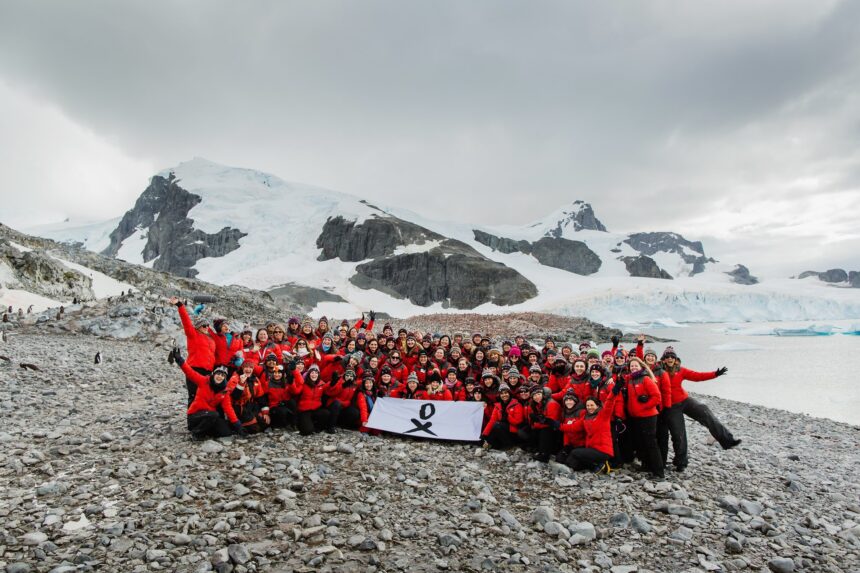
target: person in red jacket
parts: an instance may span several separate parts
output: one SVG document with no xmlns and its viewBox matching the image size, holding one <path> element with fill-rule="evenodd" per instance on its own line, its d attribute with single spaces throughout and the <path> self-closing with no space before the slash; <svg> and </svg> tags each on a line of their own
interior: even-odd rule
<svg viewBox="0 0 860 573">
<path fill-rule="evenodd" d="M 366 413 L 363 421 L 359 401 L 361 397 L 357 395 L 361 392 L 356 380 L 356 373 L 352 368 L 348 368 L 344 372 L 341 378 L 341 383 L 340 392 L 331 398 L 328 408 L 331 416 L 339 427 L 354 430 L 359 429 L 363 422 L 366 421 Z"/>
<path fill-rule="evenodd" d="M 325 382 L 320 379 L 320 370 L 316 364 L 312 364 L 308 369 L 303 378 L 303 385 L 297 399 L 297 426 L 301 435 L 309 435 L 324 430 L 328 433 L 335 433 L 334 422 L 331 417 L 329 409 L 324 406 L 322 402 L 324 396 L 334 397 L 341 392 L 340 376 L 335 373 L 329 382 Z"/>
<path fill-rule="evenodd" d="M 230 394 L 233 409 L 247 433 L 258 433 L 264 431 L 269 424 L 268 405 L 268 398 L 261 382 L 255 373 L 255 365 L 251 363 L 241 365 L 240 370 L 232 375 L 228 381 L 227 390 Z"/>
<path fill-rule="evenodd" d="M 560 427 L 563 438 L 563 444 L 562 449 L 557 455 L 555 460 L 559 463 L 565 463 L 572 450 L 578 448 L 585 446 L 585 431 L 581 424 L 576 425 L 575 421 L 581 418 L 585 415 L 585 406 L 584 402 L 580 402 L 575 392 L 568 389 L 562 400 L 562 411 Z"/>
<path fill-rule="evenodd" d="M 198 386 L 194 400 L 189 406 L 187 412 L 187 426 L 193 438 L 198 440 L 210 437 L 225 437 L 234 433 L 246 435 L 242 425 L 233 409 L 229 392 L 227 391 L 228 373 L 227 369 L 223 367 L 218 367 L 209 375 L 203 375 L 193 370 L 184 358 L 178 348 L 174 348 L 171 353 L 171 357 L 180 367 L 188 379 Z M 223 417 L 219 410 L 223 411 Z"/>
<path fill-rule="evenodd" d="M 580 402 L 584 403 L 584 401 L 590 394 L 589 371 L 588 373 L 586 360 L 579 357 L 573 359 L 572 369 L 572 374 L 566 378 L 566 383 L 558 389 L 552 388 L 553 392 L 552 399 L 560 401 L 568 390 L 573 390 Z"/>
<path fill-rule="evenodd" d="M 630 373 L 625 376 L 626 386 L 626 398 L 625 403 L 627 415 L 627 430 L 632 434 L 633 449 L 637 457 L 642 461 L 643 465 L 651 474 L 660 479 L 664 478 L 664 467 L 657 441 L 657 415 L 662 402 L 659 388 L 654 380 L 652 372 L 643 361 L 634 356 L 630 358 L 628 366 Z"/>
<path fill-rule="evenodd" d="M 559 429 L 561 417 L 561 408 L 558 402 L 551 399 L 548 388 L 534 387 L 531 390 L 531 398 L 528 405 L 525 409 L 525 417 L 528 427 L 528 445 L 538 450 L 533 459 L 544 463 L 548 462 L 551 456 L 558 448 Z"/>
<path fill-rule="evenodd" d="M 193 323 L 184 305 L 176 296 L 169 298 L 170 303 L 177 306 L 180 319 L 186 337 L 188 357 L 186 361 L 190 368 L 199 374 L 206 376 L 211 372 L 215 365 L 215 342 L 208 334 L 209 330 L 206 320 L 198 317 Z M 190 377 L 186 377 L 186 388 L 188 392 L 188 405 L 192 404 L 198 386 Z"/>
<path fill-rule="evenodd" d="M 421 400 L 444 401 L 452 401 L 453 397 L 450 391 L 442 385 L 441 377 L 437 371 L 432 371 L 427 377 L 428 383 L 426 388 L 417 394 L 417 399 Z"/>
<path fill-rule="evenodd" d="M 459 388 L 454 396 L 454 401 L 467 401 L 469 397 L 473 395 L 474 391 L 477 386 L 476 380 L 469 375 L 463 382 Z"/>
<path fill-rule="evenodd" d="M 269 415 L 271 426 L 284 428 L 296 426 L 296 414 L 297 408 L 296 399 L 301 393 L 304 383 L 303 378 L 296 368 L 296 360 L 291 360 L 286 366 L 274 363 L 271 369 L 266 370 L 266 378 L 268 385 L 268 409 L 263 411 Z M 272 364 L 271 360 L 267 362 L 267 367 Z"/>
<path fill-rule="evenodd" d="M 243 342 L 241 337 L 238 333 L 230 332 L 227 320 L 223 318 L 218 318 L 213 321 L 214 329 L 208 329 L 208 334 L 215 344 L 215 366 L 225 366 L 229 370 L 236 366 L 234 360 L 238 352 L 241 352 L 243 348 Z"/>
<path fill-rule="evenodd" d="M 405 384 L 409 373 L 409 368 L 401 361 L 401 353 L 397 350 L 393 350 L 389 354 L 386 364 L 390 368 L 392 379 L 392 387 L 396 387 Z"/>
<path fill-rule="evenodd" d="M 519 430 L 524 421 L 524 411 L 523 404 L 512 396 L 510 387 L 503 383 L 499 389 L 499 400 L 494 406 L 490 417 L 482 432 L 482 436 L 484 440 L 484 447 L 491 447 L 495 449 L 508 449 L 517 443 Z"/>
<path fill-rule="evenodd" d="M 671 434 L 674 453 L 673 463 L 677 471 L 683 471 L 688 463 L 688 451 L 684 415 L 688 416 L 706 427 L 724 449 L 730 449 L 740 444 L 741 440 L 735 438 L 729 430 L 717 419 L 706 405 L 690 397 L 683 388 L 682 384 L 684 380 L 699 382 L 713 379 L 727 373 L 727 368 L 722 367 L 713 372 L 698 372 L 683 368 L 672 346 L 665 348 L 662 358 L 663 365 L 670 378 L 672 404 L 667 413 L 667 433 Z M 664 460 L 668 457 L 668 437 L 664 434 L 657 437 Z"/>
<path fill-rule="evenodd" d="M 406 383 L 393 389 L 390 395 L 392 398 L 411 399 L 418 399 L 418 394 L 420 391 L 418 376 L 413 372 L 408 375 Z"/>
<path fill-rule="evenodd" d="M 585 434 L 585 447 L 573 448 L 564 463 L 575 470 L 585 470 L 600 471 L 606 468 L 608 460 L 613 457 L 614 453 L 612 432 L 610 427 L 614 403 L 624 384 L 623 380 L 615 384 L 609 400 L 604 405 L 598 398 L 590 397 L 585 401 L 586 415 L 571 422 L 567 431 L 572 432 L 582 430 Z"/>
</svg>

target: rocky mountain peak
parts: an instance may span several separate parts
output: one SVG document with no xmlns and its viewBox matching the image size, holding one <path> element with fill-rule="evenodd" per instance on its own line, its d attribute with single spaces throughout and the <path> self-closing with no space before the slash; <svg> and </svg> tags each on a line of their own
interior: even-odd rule
<svg viewBox="0 0 860 573">
<path fill-rule="evenodd" d="M 546 220 L 555 221 L 554 225 L 552 222 L 544 235 L 548 237 L 560 238 L 564 236 L 566 230 L 571 230 L 575 232 L 585 230 L 589 230 L 607 232 L 606 228 L 596 216 L 591 205 L 585 201 L 579 200 L 575 200 L 571 205 L 562 209 Z"/>
</svg>

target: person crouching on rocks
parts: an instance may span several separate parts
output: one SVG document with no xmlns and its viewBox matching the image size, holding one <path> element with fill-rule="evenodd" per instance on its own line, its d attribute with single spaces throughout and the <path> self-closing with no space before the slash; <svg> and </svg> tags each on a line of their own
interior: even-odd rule
<svg viewBox="0 0 860 573">
<path fill-rule="evenodd" d="M 320 368 L 315 364 L 311 364 L 304 376 L 303 385 L 298 396 L 297 405 L 298 412 L 297 419 L 297 427 L 301 435 L 308 435 L 324 430 L 328 433 L 335 433 L 334 421 L 331 415 L 329 409 L 323 406 L 322 401 L 324 396 L 333 397 L 340 393 L 342 387 L 339 374 L 335 373 L 327 384 L 320 379 Z"/>
<path fill-rule="evenodd" d="M 230 394 L 233 409 L 247 433 L 260 433 L 270 424 L 268 397 L 261 382 L 255 373 L 255 364 L 249 362 L 241 366 L 239 371 L 235 372 L 228 381 L 227 390 Z"/>
<path fill-rule="evenodd" d="M 362 419 L 359 401 L 362 397 L 358 396 L 360 389 L 356 382 L 356 372 L 351 368 L 347 368 L 343 373 L 341 380 L 341 388 L 339 393 L 331 398 L 328 404 L 328 410 L 336 425 L 340 427 L 352 430 L 358 430 L 362 423 Z"/>
<path fill-rule="evenodd" d="M 550 392 L 549 388 L 536 387 L 531 390 L 531 398 L 524 415 L 528 425 L 528 446 L 538 450 L 533 459 L 545 463 L 549 461 L 551 454 L 558 450 L 558 438 L 561 415 L 561 406 L 549 397 Z"/>
<path fill-rule="evenodd" d="M 603 404 L 599 398 L 589 397 L 585 402 L 586 414 L 582 417 L 573 420 L 564 431 L 572 433 L 579 431 L 583 431 L 585 435 L 585 446 L 572 449 L 564 463 L 575 470 L 585 470 L 600 471 L 608 468 L 607 462 L 614 456 L 613 439 L 611 428 L 611 422 L 614 404 L 624 385 L 624 381 L 620 380 L 614 385 L 610 398 Z"/>
<path fill-rule="evenodd" d="M 578 448 L 585 446 L 585 434 L 582 424 L 576 424 L 576 421 L 582 418 L 585 414 L 585 404 L 579 400 L 574 390 L 568 390 L 562 398 L 562 416 L 560 426 L 563 438 L 563 445 L 561 450 L 557 455 L 555 460 L 559 463 L 565 463 L 572 450 Z"/>
<path fill-rule="evenodd" d="M 523 404 L 512 396 L 510 387 L 506 384 L 502 384 L 499 389 L 499 400 L 494 406 L 488 422 L 485 426 L 482 433 L 485 448 L 490 447 L 497 449 L 507 449 L 515 445 L 518 439 L 517 433 L 524 422 L 524 411 Z"/>
<path fill-rule="evenodd" d="M 232 406 L 230 394 L 227 390 L 228 372 L 225 367 L 218 367 L 209 375 L 203 375 L 193 370 L 184 358 L 179 348 L 174 348 L 172 352 L 173 359 L 180 367 L 188 380 L 192 381 L 197 387 L 194 399 L 187 409 L 187 426 L 194 439 L 200 440 L 211 437 L 216 438 L 229 436 L 234 433 L 241 435 L 246 433 Z M 224 413 L 223 417 L 219 409 Z"/>
<path fill-rule="evenodd" d="M 289 361 L 285 366 L 276 363 L 269 367 L 270 362 L 274 362 L 274 355 L 271 361 L 267 359 L 267 369 L 265 375 L 265 379 L 267 386 L 268 408 L 264 409 L 263 413 L 268 415 L 271 426 L 283 428 L 296 426 L 296 414 L 297 408 L 296 397 L 300 395 L 304 384 L 303 376 L 298 372 L 296 359 Z"/>
</svg>

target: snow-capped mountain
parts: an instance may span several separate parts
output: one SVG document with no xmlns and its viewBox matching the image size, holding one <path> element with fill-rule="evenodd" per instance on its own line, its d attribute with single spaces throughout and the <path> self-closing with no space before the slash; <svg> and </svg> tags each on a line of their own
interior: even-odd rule
<svg viewBox="0 0 860 573">
<path fill-rule="evenodd" d="M 608 231 L 587 202 L 576 201 L 527 226 L 485 226 L 434 220 L 403 208 L 371 204 L 354 196 L 316 187 L 291 183 L 265 173 L 220 165 L 196 158 L 155 175 L 135 204 L 115 225 L 105 242 L 105 226 L 41 228 L 36 232 L 58 240 L 83 242 L 84 246 L 124 260 L 183 276 L 191 276 L 218 284 L 236 284 L 275 292 L 283 285 L 324 290 L 315 313 L 352 314 L 358 309 L 373 308 L 401 316 L 444 309 L 474 309 L 481 312 L 537 310 L 583 315 L 602 321 L 648 321 L 666 316 L 681 321 L 831 318 L 860 317 L 860 293 L 783 279 L 756 279 L 743 265 L 718 262 L 706 254 L 703 244 L 670 232 L 624 234 Z"/>
</svg>

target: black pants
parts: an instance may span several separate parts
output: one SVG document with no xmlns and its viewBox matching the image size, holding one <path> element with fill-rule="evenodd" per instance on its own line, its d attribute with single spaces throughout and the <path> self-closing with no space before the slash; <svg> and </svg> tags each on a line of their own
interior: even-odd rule
<svg viewBox="0 0 860 573">
<path fill-rule="evenodd" d="M 517 434 L 510 432 L 510 425 L 506 422 L 496 422 L 491 429 L 489 434 L 486 439 L 493 449 L 508 449 L 515 445 L 518 439 Z"/>
<path fill-rule="evenodd" d="M 297 427 L 301 435 L 309 435 L 330 427 L 330 413 L 328 409 L 321 407 L 315 410 L 305 411 L 297 413 Z"/>
<path fill-rule="evenodd" d="M 670 432 L 668 419 L 671 408 L 664 408 L 658 416 L 657 427 L 657 439 L 664 468 L 668 462 L 668 447 Z M 673 449 L 676 452 L 676 459 L 680 459 L 677 455 L 680 445 L 677 440 L 677 436 L 674 432 L 672 435 Z M 681 421 L 683 428 L 682 435 L 686 435 L 685 423 L 682 416 Z"/>
<path fill-rule="evenodd" d="M 611 457 L 611 461 L 614 466 L 620 466 L 627 463 L 631 463 L 635 457 L 635 444 L 632 431 L 627 420 L 615 419 L 612 424 L 611 429 L 613 444 L 614 456 Z"/>
<path fill-rule="evenodd" d="M 664 473 L 664 464 L 662 460 L 661 453 L 657 441 L 657 423 L 658 415 L 638 418 L 632 417 L 627 418 L 628 430 L 632 435 L 636 456 L 642 461 L 644 468 L 656 476 L 663 477 Z"/>
<path fill-rule="evenodd" d="M 672 437 L 673 446 L 675 455 L 673 461 L 675 466 L 683 469 L 688 464 L 688 450 L 684 415 L 688 416 L 707 428 L 711 434 L 725 450 L 729 448 L 734 444 L 735 439 L 729 430 L 721 424 L 706 405 L 693 398 L 689 397 L 667 409 L 666 420 L 668 430 Z"/>
<path fill-rule="evenodd" d="M 517 436 L 528 449 L 532 451 L 536 451 L 541 454 L 548 456 L 558 450 L 560 446 L 558 432 L 549 427 L 547 428 L 522 428 L 518 431 Z"/>
<path fill-rule="evenodd" d="M 338 400 L 333 400 L 328 407 L 329 413 L 329 426 L 333 427 L 336 425 L 340 427 L 352 430 L 359 430 L 361 423 L 361 416 L 358 407 L 353 405 L 345 407 Z M 363 395 L 358 398 L 363 400 Z"/>
<path fill-rule="evenodd" d="M 274 407 L 270 408 L 269 414 L 270 418 L 270 425 L 273 427 L 282 427 L 280 428 L 295 426 L 296 424 L 296 405 L 294 400 L 290 400 L 281 403 Z"/>
<path fill-rule="evenodd" d="M 191 405 L 196 395 L 197 386 L 190 378 L 186 377 L 186 386 L 188 394 L 188 406 Z M 210 376 L 211 371 L 201 367 L 194 367 L 193 370 L 198 373 L 205 376 Z"/>
<path fill-rule="evenodd" d="M 187 426 L 193 437 L 200 439 L 211 437 L 223 437 L 230 436 L 232 432 L 230 425 L 221 415 L 213 411 L 199 412 L 187 416 Z"/>
<path fill-rule="evenodd" d="M 609 455 L 593 448 L 574 448 L 567 457 L 565 464 L 575 470 L 592 470 L 602 465 L 611 458 Z"/>
</svg>

